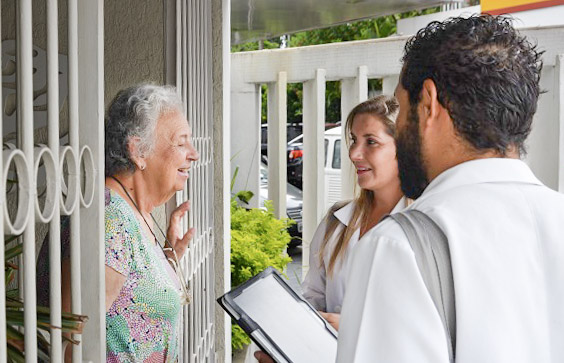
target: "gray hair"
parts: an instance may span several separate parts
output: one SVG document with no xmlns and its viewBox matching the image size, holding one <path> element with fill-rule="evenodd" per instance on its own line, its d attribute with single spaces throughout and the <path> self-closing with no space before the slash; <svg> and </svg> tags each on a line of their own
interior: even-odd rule
<svg viewBox="0 0 564 363">
<path fill-rule="evenodd" d="M 136 166 L 132 160 L 128 147 L 128 143 L 133 136 L 140 139 L 138 149 L 140 156 L 148 156 L 153 152 L 155 140 L 155 130 L 157 122 L 163 113 L 174 111 L 183 112 L 183 104 L 174 87 L 170 86 L 160 86 L 149 84 L 141 84 L 120 91 L 110 104 L 107 113 L 105 125 L 105 176 L 110 176 L 125 172 L 134 173 Z"/>
</svg>

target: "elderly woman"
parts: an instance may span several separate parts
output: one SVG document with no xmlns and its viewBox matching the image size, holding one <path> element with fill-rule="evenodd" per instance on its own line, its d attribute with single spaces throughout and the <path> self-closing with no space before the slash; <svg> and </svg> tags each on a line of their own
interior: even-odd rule
<svg viewBox="0 0 564 363">
<path fill-rule="evenodd" d="M 175 362 L 178 358 L 176 333 L 181 304 L 187 300 L 184 282 L 178 276 L 178 261 L 184 253 L 193 235 L 192 229 L 182 236 L 180 223 L 182 216 L 188 211 L 188 202 L 183 203 L 173 212 L 166 236 L 150 213 L 171 198 L 175 192 L 183 189 L 189 176 L 190 164 L 200 157 L 191 142 L 191 130 L 182 110 L 182 104 L 174 88 L 151 85 L 140 85 L 121 91 L 109 106 L 106 120 L 105 161 L 105 255 L 107 362 Z"/>
</svg>

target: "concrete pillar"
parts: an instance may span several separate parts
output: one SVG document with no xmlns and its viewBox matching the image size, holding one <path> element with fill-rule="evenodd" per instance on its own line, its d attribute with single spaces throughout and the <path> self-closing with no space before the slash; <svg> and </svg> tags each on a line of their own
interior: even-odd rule
<svg viewBox="0 0 564 363">
<path fill-rule="evenodd" d="M 303 89 L 303 144 L 304 148 L 303 171 L 303 217 L 302 248 L 302 269 L 304 278 L 309 268 L 309 254 L 310 244 L 317 226 L 325 212 L 325 189 L 324 166 L 324 138 L 326 73 L 325 69 L 317 69 L 313 80 L 304 82 Z"/>
<path fill-rule="evenodd" d="M 273 200 L 274 212 L 277 218 L 286 217 L 287 169 L 287 109 L 287 73 L 283 71 L 278 73 L 276 82 L 268 84 L 268 199 Z"/>
<path fill-rule="evenodd" d="M 354 168 L 348 156 L 348 148 L 346 144 L 346 119 L 351 110 L 358 104 L 366 100 L 368 96 L 368 88 L 367 67 L 363 65 L 357 68 L 356 77 L 342 80 L 341 83 L 341 118 L 342 122 L 341 147 L 341 200 L 353 199 L 356 183 L 356 177 Z"/>
</svg>

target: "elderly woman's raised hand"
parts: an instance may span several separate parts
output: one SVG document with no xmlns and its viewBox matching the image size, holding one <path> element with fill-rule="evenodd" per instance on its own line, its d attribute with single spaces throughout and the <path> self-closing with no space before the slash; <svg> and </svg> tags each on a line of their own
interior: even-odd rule
<svg viewBox="0 0 564 363">
<path fill-rule="evenodd" d="M 180 261 L 185 252 L 189 244 L 192 239 L 195 232 L 195 228 L 191 228 L 182 236 L 182 217 L 186 214 L 190 207 L 188 200 L 180 205 L 173 211 L 171 215 L 169 227 L 167 231 L 167 239 L 172 245 Z"/>
</svg>

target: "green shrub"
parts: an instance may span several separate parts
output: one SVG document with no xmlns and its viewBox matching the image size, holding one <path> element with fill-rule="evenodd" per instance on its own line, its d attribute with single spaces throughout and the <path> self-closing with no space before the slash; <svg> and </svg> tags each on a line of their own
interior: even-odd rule
<svg viewBox="0 0 564 363">
<path fill-rule="evenodd" d="M 284 251 L 291 239 L 287 229 L 294 221 L 286 218 L 278 219 L 274 216 L 272 204 L 269 200 L 265 204 L 266 210 L 255 208 L 248 210 L 237 205 L 236 201 L 232 198 L 231 205 L 231 275 L 232 287 L 235 287 L 272 265 L 281 272 L 292 259 Z M 250 339 L 238 325 L 232 324 L 232 349 L 240 349 L 246 344 L 250 343 Z"/>
</svg>

